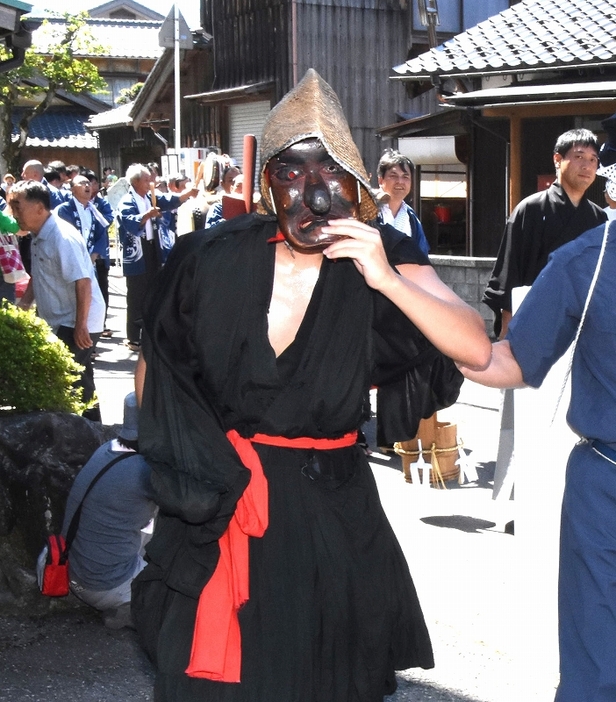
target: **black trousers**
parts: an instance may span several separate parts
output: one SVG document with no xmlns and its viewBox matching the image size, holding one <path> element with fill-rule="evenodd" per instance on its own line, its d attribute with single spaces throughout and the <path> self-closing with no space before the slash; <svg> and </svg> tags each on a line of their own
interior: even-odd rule
<svg viewBox="0 0 616 702">
<path fill-rule="evenodd" d="M 107 311 L 109 304 L 109 273 L 106 261 L 101 258 L 97 258 L 95 262 L 95 268 L 96 276 L 105 304 L 105 321 L 107 316 Z"/>
<path fill-rule="evenodd" d="M 127 338 L 131 343 L 140 342 L 144 302 L 152 286 L 157 273 L 160 269 L 159 256 L 155 242 L 143 238 L 142 242 L 146 273 L 126 276 L 127 294 Z"/>
<path fill-rule="evenodd" d="M 74 328 L 66 326 L 61 326 L 55 334 L 69 349 L 73 355 L 76 362 L 85 367 L 79 378 L 75 383 L 75 387 L 82 388 L 83 393 L 82 396 L 84 402 L 89 402 L 94 397 L 95 393 L 94 372 L 91 357 L 101 333 L 89 334 L 94 345 L 87 349 L 80 349 L 76 344 L 74 340 Z M 84 412 L 83 416 L 92 421 L 101 421 L 100 407 L 98 401 L 92 408 Z"/>
</svg>

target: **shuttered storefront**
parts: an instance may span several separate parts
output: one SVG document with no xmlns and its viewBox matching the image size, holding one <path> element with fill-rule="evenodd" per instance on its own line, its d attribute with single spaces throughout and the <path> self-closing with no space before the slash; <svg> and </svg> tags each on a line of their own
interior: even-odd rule
<svg viewBox="0 0 616 702">
<path fill-rule="evenodd" d="M 229 109 L 229 155 L 242 165 L 243 155 L 243 139 L 245 134 L 254 134 L 257 138 L 257 153 L 256 174 L 260 171 L 259 149 L 261 135 L 265 121 L 270 111 L 270 100 L 230 104 Z"/>
</svg>

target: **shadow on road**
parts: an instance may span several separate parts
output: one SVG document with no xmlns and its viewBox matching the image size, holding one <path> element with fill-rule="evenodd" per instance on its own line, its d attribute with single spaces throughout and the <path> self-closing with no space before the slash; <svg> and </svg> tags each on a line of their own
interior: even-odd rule
<svg viewBox="0 0 616 702">
<path fill-rule="evenodd" d="M 445 516 L 430 516 L 419 519 L 424 523 L 432 526 L 457 529 L 466 533 L 475 533 L 480 534 L 483 530 L 490 529 L 496 526 L 495 522 L 485 520 L 467 516 L 457 515 L 449 515 Z"/>
</svg>

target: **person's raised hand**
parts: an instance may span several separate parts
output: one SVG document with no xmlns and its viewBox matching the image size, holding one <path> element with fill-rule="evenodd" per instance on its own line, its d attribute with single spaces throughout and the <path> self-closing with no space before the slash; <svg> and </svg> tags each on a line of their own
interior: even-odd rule
<svg viewBox="0 0 616 702">
<path fill-rule="evenodd" d="M 327 226 L 322 228 L 324 233 L 331 234 L 342 238 L 327 247 L 323 252 L 326 257 L 332 260 L 343 258 L 351 258 L 369 286 L 377 290 L 381 289 L 397 275 L 395 271 L 388 262 L 379 231 L 355 219 L 339 219 L 330 221 Z"/>
</svg>

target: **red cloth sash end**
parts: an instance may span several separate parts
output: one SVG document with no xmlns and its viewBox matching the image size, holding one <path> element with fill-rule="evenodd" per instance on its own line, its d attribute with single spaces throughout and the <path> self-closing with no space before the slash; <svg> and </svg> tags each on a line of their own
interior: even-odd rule
<svg viewBox="0 0 616 702">
<path fill-rule="evenodd" d="M 338 439 L 316 439 L 304 437 L 293 439 L 257 434 L 251 439 L 242 438 L 234 429 L 226 434 L 243 463 L 251 472 L 250 482 L 240 498 L 227 528 L 219 540 L 220 556 L 214 573 L 203 589 L 198 604 L 190 660 L 185 672 L 189 677 L 204 678 L 224 682 L 239 683 L 241 668 L 241 635 L 238 617 L 238 611 L 249 598 L 249 537 L 262 537 L 268 527 L 268 486 L 259 457 L 251 443 L 257 443 L 303 449 L 334 449 L 353 445 L 357 438 L 357 432 L 352 432 Z"/>
</svg>

